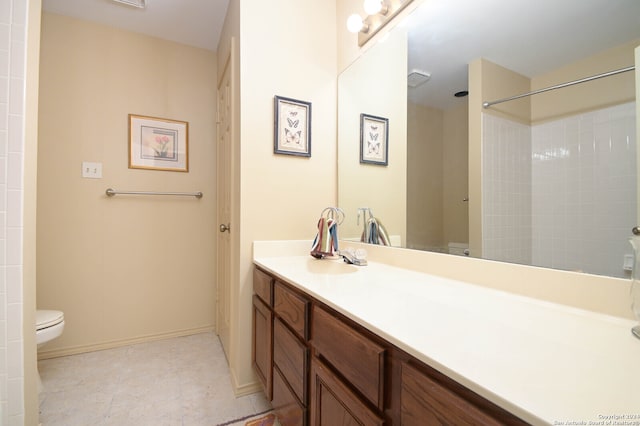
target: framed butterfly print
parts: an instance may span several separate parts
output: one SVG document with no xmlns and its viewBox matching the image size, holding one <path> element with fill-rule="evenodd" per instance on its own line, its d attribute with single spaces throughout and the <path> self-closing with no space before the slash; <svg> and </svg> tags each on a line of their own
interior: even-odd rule
<svg viewBox="0 0 640 426">
<path fill-rule="evenodd" d="M 311 155 L 311 103 L 307 102 L 279 96 L 274 96 L 275 118 L 274 129 L 274 153 L 310 157 Z"/>
<path fill-rule="evenodd" d="M 388 166 L 388 119 L 362 113 L 360 116 L 360 163 L 365 163 Z"/>
</svg>

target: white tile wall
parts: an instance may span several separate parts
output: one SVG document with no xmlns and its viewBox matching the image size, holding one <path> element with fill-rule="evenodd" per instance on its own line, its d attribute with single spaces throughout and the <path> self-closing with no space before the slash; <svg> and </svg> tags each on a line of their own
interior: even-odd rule
<svg viewBox="0 0 640 426">
<path fill-rule="evenodd" d="M 483 236 L 483 257 L 488 259 L 527 264 L 531 262 L 531 132 L 529 126 L 521 124 L 487 114 L 483 114 L 482 126 L 483 130 L 482 179 L 483 212 L 482 216 Z"/>
<path fill-rule="evenodd" d="M 23 191 L 24 113 L 25 90 L 26 22 L 28 0 L 1 0 L 0 5 L 0 425 L 22 425 L 24 421 L 24 402 L 23 387 L 24 381 L 22 320 L 23 314 L 22 251 L 23 225 L 22 221 Z"/>
<path fill-rule="evenodd" d="M 631 228 L 636 225 L 636 147 L 635 102 L 616 106 L 534 126 L 532 130 L 533 149 L 532 153 L 533 205 L 533 263 L 542 266 L 620 277 L 626 277 L 623 267 L 624 254 L 631 254 L 631 247 L 628 242 Z"/>
<path fill-rule="evenodd" d="M 637 185 L 636 180 L 636 145 L 635 102 L 608 108 L 537 125 L 531 127 L 483 113 L 483 223 L 483 255 L 491 259 L 619 277 L 629 276 L 623 269 L 624 256 L 632 252 L 627 240 L 636 220 Z"/>
</svg>

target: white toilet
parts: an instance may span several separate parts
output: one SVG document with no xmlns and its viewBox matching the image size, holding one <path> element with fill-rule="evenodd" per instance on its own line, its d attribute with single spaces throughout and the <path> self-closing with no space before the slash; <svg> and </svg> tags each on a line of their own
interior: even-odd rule
<svg viewBox="0 0 640 426">
<path fill-rule="evenodd" d="M 54 310 L 36 310 L 36 341 L 38 349 L 48 342 L 58 337 L 62 334 L 65 325 L 63 312 Z M 38 371 L 38 387 L 40 393 L 43 388 Z"/>
</svg>

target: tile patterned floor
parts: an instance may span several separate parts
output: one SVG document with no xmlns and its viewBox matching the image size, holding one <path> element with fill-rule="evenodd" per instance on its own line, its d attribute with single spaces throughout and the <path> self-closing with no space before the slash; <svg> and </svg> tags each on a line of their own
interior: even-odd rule
<svg viewBox="0 0 640 426">
<path fill-rule="evenodd" d="M 119 348 L 39 361 L 39 369 L 45 390 L 40 395 L 40 420 L 43 426 L 88 426 L 93 425 L 146 426 L 213 426 L 269 410 L 270 406 L 262 393 L 236 398 L 232 392 L 230 374 L 222 348 L 216 335 L 211 332 L 141 344 Z"/>
</svg>

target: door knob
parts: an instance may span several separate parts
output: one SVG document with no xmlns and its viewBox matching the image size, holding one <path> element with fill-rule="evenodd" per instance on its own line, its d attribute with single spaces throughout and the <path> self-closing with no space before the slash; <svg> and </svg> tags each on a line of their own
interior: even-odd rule
<svg viewBox="0 0 640 426">
<path fill-rule="evenodd" d="M 226 225 L 225 224 L 221 224 L 219 227 L 220 232 L 230 231 L 230 224 Z"/>
</svg>

